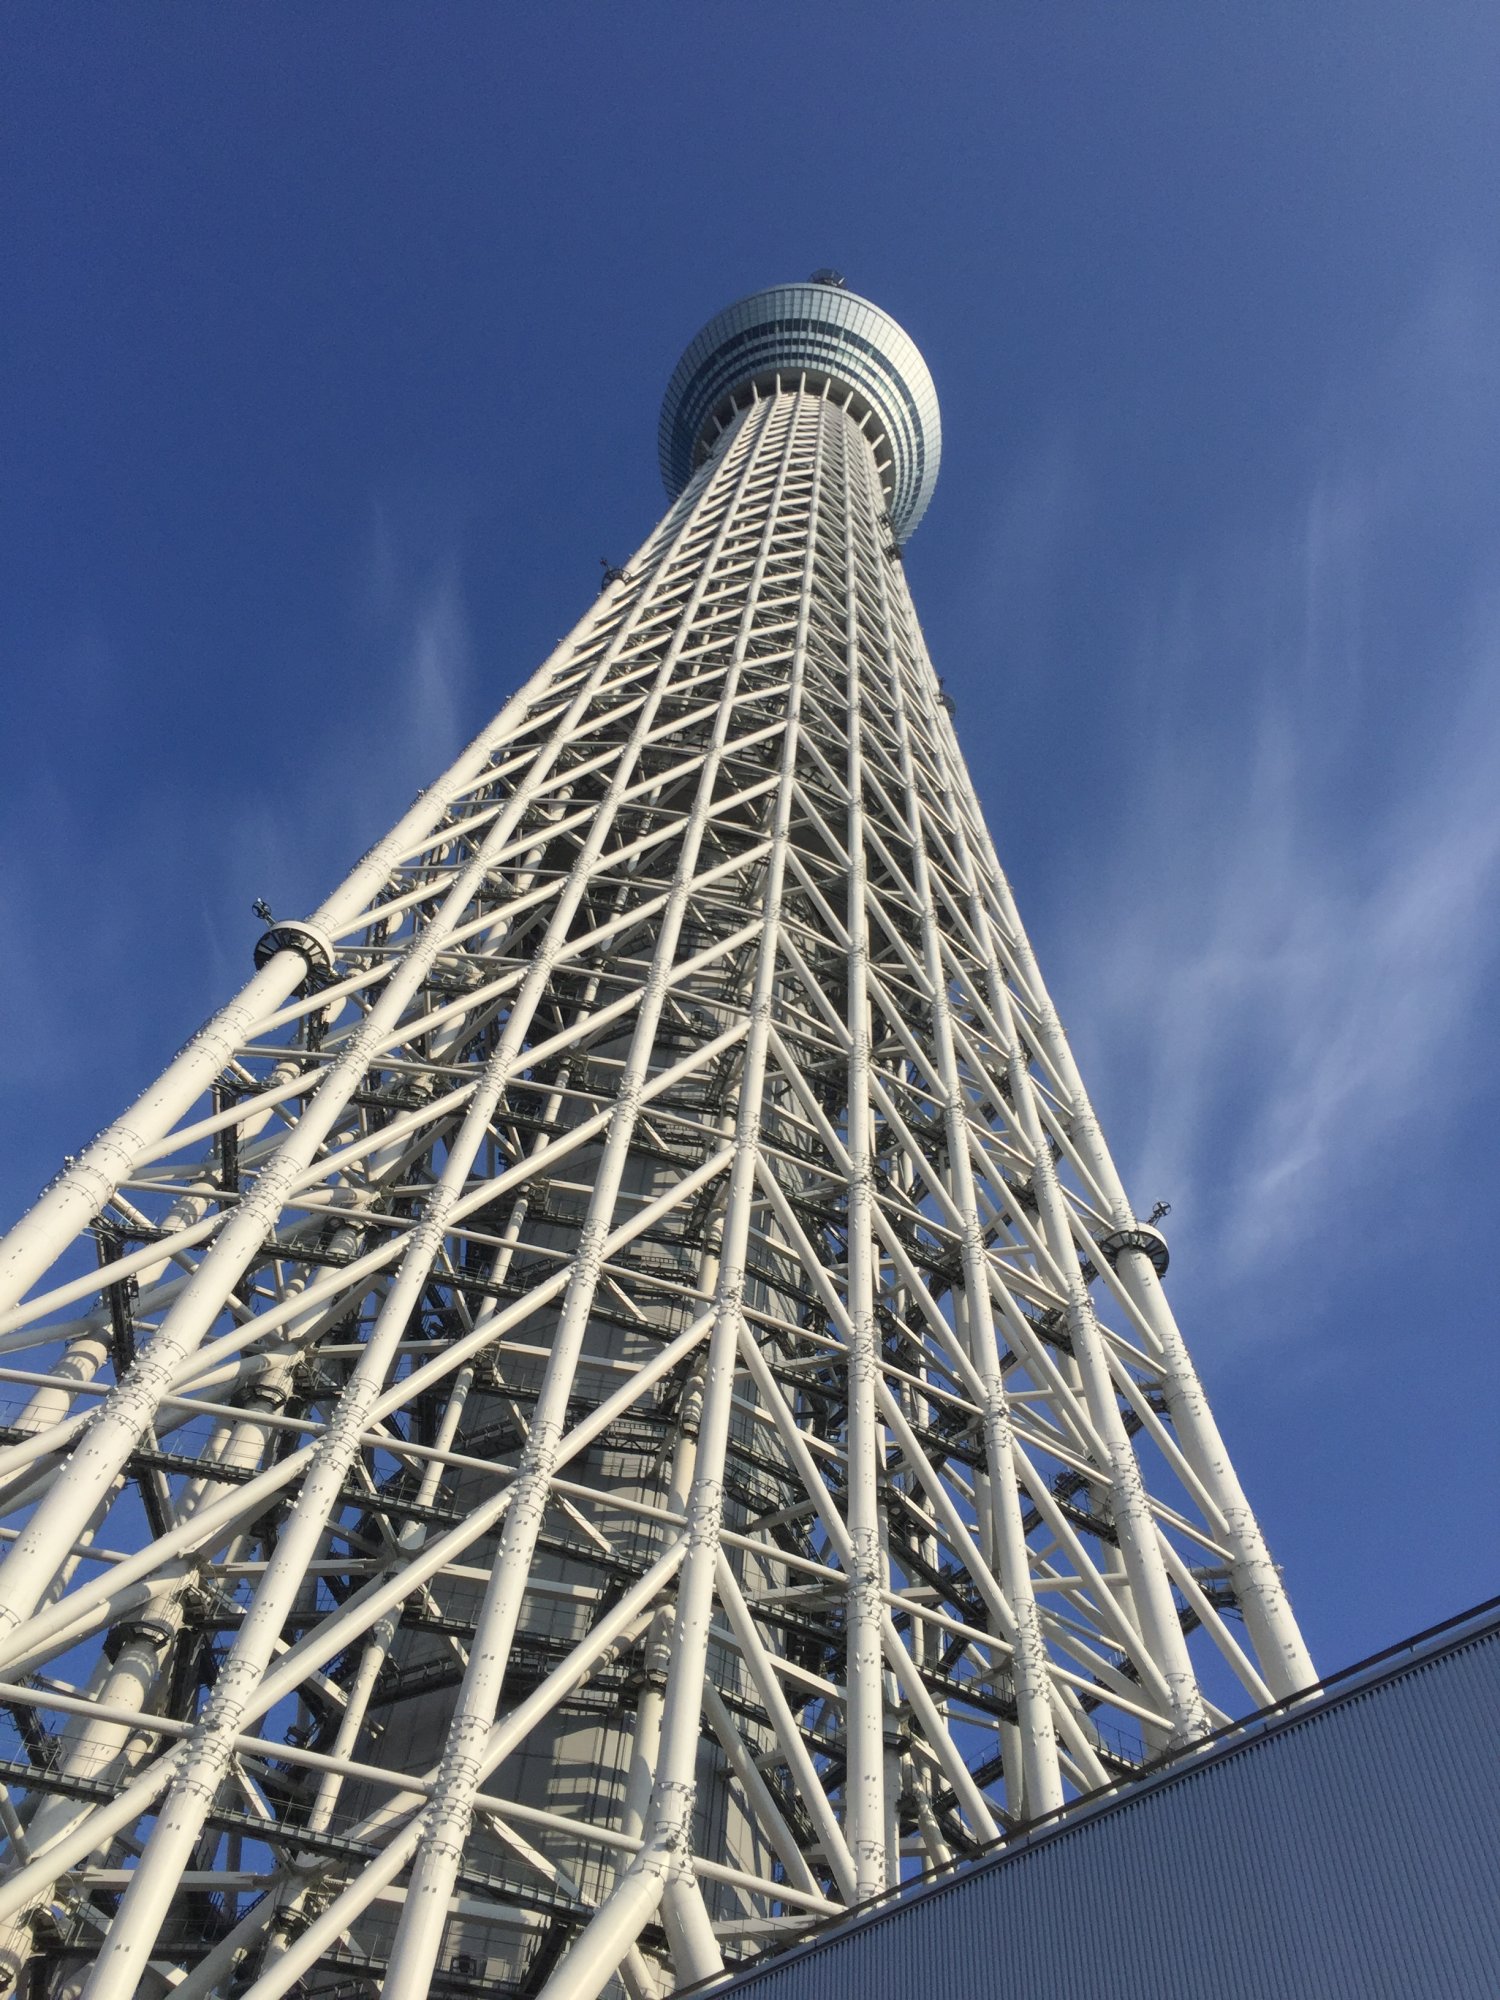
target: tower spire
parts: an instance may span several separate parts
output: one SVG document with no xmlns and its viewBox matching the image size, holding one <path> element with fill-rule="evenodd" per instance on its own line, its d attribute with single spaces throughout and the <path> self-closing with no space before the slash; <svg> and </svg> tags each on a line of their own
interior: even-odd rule
<svg viewBox="0 0 1500 2000">
<path fill-rule="evenodd" d="M 16 1402 L 0 1451 L 0 1672 L 13 1718 L 11 1870 L 0 1891 L 10 1968 L 40 1964 L 32 1992 L 120 2000 L 166 1981 L 183 1997 L 322 1991 L 341 1976 L 389 1993 L 657 1994 L 702 1977 L 1194 1741 L 1228 1713 L 1305 1686 L 1313 1670 L 1165 1299 L 1166 1238 L 1128 1204 L 988 837 L 897 556 L 930 501 L 941 451 L 937 400 L 921 354 L 890 317 L 824 272 L 732 305 L 691 342 L 669 383 L 659 434 L 670 508 L 548 660 L 316 912 L 267 928 L 248 984 L 64 1173 L 0 1248 L 5 1359 Z"/>
</svg>

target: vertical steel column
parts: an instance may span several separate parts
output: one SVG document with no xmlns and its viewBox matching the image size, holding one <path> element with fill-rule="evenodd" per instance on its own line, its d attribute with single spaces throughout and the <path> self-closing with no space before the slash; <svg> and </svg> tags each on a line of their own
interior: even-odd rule
<svg viewBox="0 0 1500 2000">
<path fill-rule="evenodd" d="M 813 492 L 807 510 L 805 571 L 788 694 L 772 843 L 766 871 L 754 983 L 748 1006 L 749 1033 L 744 1044 L 728 1185 L 691 1483 L 686 1498 L 686 1547 L 672 1627 L 672 1649 L 652 1786 L 640 1850 L 545 1989 L 542 2000 L 585 2000 L 614 1969 L 647 1918 L 680 1880 L 688 1857 L 709 1632 L 721 1546 L 724 1466 L 743 1314 L 747 1254 L 761 1145 L 767 1052 L 777 977 L 783 890 L 800 739 L 801 706 L 826 428 L 819 422 L 813 456 Z M 680 1970 L 686 1980 L 705 1977 L 722 1968 L 711 1934 L 704 1938 L 691 1898 L 678 1898 Z M 768 546 L 806 395 L 801 387 L 790 400 L 792 420 L 767 529 Z"/>
<path fill-rule="evenodd" d="M 885 1887 L 884 1706 L 881 1641 L 882 1595 L 886 1582 L 880 1527 L 879 1476 L 884 1464 L 883 1436 L 875 1404 L 881 1365 L 875 1321 L 878 1263 L 873 1217 L 875 1152 L 871 1073 L 871 1007 L 867 981 L 869 954 L 864 786 L 861 732 L 867 695 L 855 572 L 849 438 L 839 426 L 837 462 L 841 488 L 846 672 L 848 676 L 847 781 L 847 1027 L 849 1036 L 846 1145 L 850 1168 L 848 1203 L 848 1527 L 852 1564 L 848 1588 L 846 1700 L 846 1821 L 857 1870 L 856 1895 L 864 1899 Z"/>
<path fill-rule="evenodd" d="M 639 1099 L 655 1049 L 656 1036 L 733 708 L 738 672 L 732 667 L 721 696 L 719 714 L 683 842 L 599 1169 L 573 1284 L 566 1297 L 492 1583 L 480 1613 L 473 1658 L 450 1730 L 438 1797 L 429 1813 L 391 1958 L 390 1975 L 396 1993 L 405 1981 L 415 1993 L 428 1978 L 441 1938 L 477 1783 L 478 1749 L 493 1720 L 529 1564 L 547 1501 L 551 1464 L 597 1284 L 599 1258 L 587 1249 L 590 1233 L 601 1244 L 612 1217 L 634 1133 Z M 770 434 L 770 403 L 758 411 L 756 432 L 740 463 L 730 504 L 694 590 L 700 600 L 712 574 L 712 563 L 735 518 L 735 505 L 758 466 Z M 680 650 L 680 640 L 667 652 L 653 696 L 638 722 L 633 744 L 643 739 Z M 614 783 L 621 791 L 632 762 L 627 752 Z M 602 843 L 608 813 L 598 818 L 590 841 Z M 589 873 L 582 867 L 575 878 L 579 895 Z"/>
</svg>

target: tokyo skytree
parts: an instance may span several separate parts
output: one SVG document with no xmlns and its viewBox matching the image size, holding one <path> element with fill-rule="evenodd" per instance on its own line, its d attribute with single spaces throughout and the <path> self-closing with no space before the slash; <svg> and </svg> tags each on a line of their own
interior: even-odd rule
<svg viewBox="0 0 1500 2000">
<path fill-rule="evenodd" d="M 0 1826 L 0 1985 L 38 2000 L 464 1994 L 652 2000 L 765 1952 L 921 1871 L 966 1857 L 1316 1678 L 1167 1301 L 1165 1236 L 1126 1197 L 989 838 L 902 568 L 939 471 L 940 415 L 927 365 L 894 320 L 826 271 L 728 307 L 692 340 L 670 380 L 658 433 L 669 511 L 532 677 L 310 916 L 264 920 L 248 982 L 51 1184 L 0 1246 Z"/>
</svg>

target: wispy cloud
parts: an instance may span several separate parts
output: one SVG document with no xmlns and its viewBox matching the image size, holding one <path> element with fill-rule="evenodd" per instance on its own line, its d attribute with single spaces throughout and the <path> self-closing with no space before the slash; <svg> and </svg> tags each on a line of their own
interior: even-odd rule
<svg viewBox="0 0 1500 2000">
<path fill-rule="evenodd" d="M 389 705 L 382 714 L 382 735 L 390 743 L 389 726 L 394 720 L 399 728 L 391 753 L 404 769 L 415 764 L 423 773 L 420 783 L 436 775 L 451 760 L 478 722 L 468 710 L 474 657 L 458 557 L 451 547 L 423 559 L 404 547 L 383 510 L 376 510 L 358 592 L 357 617 Z"/>
<path fill-rule="evenodd" d="M 1082 467 L 1073 438 L 1065 428 L 1054 428 L 1021 451 L 1008 470 L 985 526 L 984 561 L 975 567 L 973 588 L 983 596 L 983 614 L 994 629 L 1005 633 L 1008 653 L 1022 658 L 1044 647 L 1056 608 L 1057 593 L 1070 535 L 1084 506 Z"/>
<path fill-rule="evenodd" d="M 39 743 L 0 805 L 0 838 L 26 860 L 0 878 L 0 1017 L 10 1030 L 0 1068 L 0 1095 L 32 1091 L 110 1045 L 123 1074 L 131 1080 L 246 980 L 257 925 L 250 904 L 262 896 L 282 915 L 314 908 L 420 788 L 434 782 L 483 718 L 474 696 L 473 651 L 459 563 L 451 549 L 418 559 L 378 520 L 330 654 L 306 661 L 302 680 L 309 695 L 289 730 L 284 703 L 252 730 L 225 730 L 231 753 L 184 739 L 169 812 L 115 768 L 107 729 Z M 91 716 L 129 676 L 97 633 L 87 629 L 49 654 L 44 671 L 51 682 L 78 686 L 78 707 Z M 109 966 L 112 1008 L 102 1008 L 99 966 Z M 170 981 L 167 1026 L 158 1021 L 163 979 Z M 100 1087 L 118 1094 L 124 1086 L 106 1077 Z"/>
<path fill-rule="evenodd" d="M 246 799 L 234 814 L 220 868 L 210 872 L 215 896 L 203 909 L 205 938 L 222 991 L 243 977 L 246 913 L 253 898 L 264 895 L 280 915 L 314 908 L 419 790 L 435 781 L 483 719 L 473 702 L 473 647 L 458 558 L 450 552 L 421 563 L 402 549 L 382 516 L 377 516 L 357 579 L 337 681 L 345 697 L 324 712 L 322 726 L 304 736 L 296 766 L 270 775 L 272 783 Z"/>
<path fill-rule="evenodd" d="M 116 654 L 92 628 L 62 639 L 28 671 L 69 698 L 52 703 L 58 726 L 35 732 L 0 804 L 0 840 L 25 861 L 0 878 L 1 1121 L 9 1141 L 0 1162 L 0 1226 L 27 1205 L 62 1153 L 115 1112 L 208 1012 L 244 984 L 258 927 L 250 903 L 262 896 L 283 916 L 312 909 L 421 788 L 434 781 L 483 719 L 456 543 L 432 508 L 410 535 L 376 523 L 331 636 L 293 672 L 280 671 L 263 714 L 236 713 L 227 694 L 223 735 L 201 743 L 184 733 L 164 777 L 147 787 L 134 781 L 128 727 L 110 727 L 132 677 L 154 663 Z M 269 623 L 264 642 L 282 661 L 305 642 Z M 70 711 L 86 726 L 65 730 Z"/>
<path fill-rule="evenodd" d="M 1157 591 L 1133 672 L 1158 728 L 1151 753 L 1123 797 L 1111 860 L 1090 889 L 1093 921 L 1062 981 L 1090 1073 L 1097 1074 L 1136 1200 L 1171 1199 L 1177 1239 L 1193 1246 L 1191 1288 L 1205 1293 L 1266 1268 L 1355 1212 L 1381 1177 L 1392 1191 L 1439 1152 L 1476 1066 L 1489 1068 L 1490 977 L 1500 957 L 1500 552 L 1488 454 L 1500 410 L 1493 324 L 1474 285 L 1453 277 L 1437 286 L 1369 379 L 1339 396 L 1304 497 L 1287 519 Z"/>
<path fill-rule="evenodd" d="M 421 588 L 406 625 L 408 669 L 403 679 L 402 694 L 409 726 L 408 748 L 435 775 L 450 762 L 479 718 L 470 717 L 467 729 L 464 719 L 472 662 L 472 651 L 457 567 L 451 560 Z"/>
</svg>

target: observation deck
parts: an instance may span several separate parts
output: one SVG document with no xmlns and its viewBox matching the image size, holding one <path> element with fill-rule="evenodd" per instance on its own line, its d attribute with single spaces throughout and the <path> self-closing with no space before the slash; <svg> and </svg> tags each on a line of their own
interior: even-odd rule
<svg viewBox="0 0 1500 2000">
<path fill-rule="evenodd" d="M 659 452 L 664 484 L 675 499 L 737 413 L 754 397 L 805 373 L 810 387 L 834 385 L 848 393 L 850 413 L 872 434 L 895 537 L 904 542 L 920 521 L 935 487 L 941 451 L 941 424 L 935 387 L 919 349 L 898 323 L 876 305 L 845 288 L 835 273 L 819 273 L 814 279 L 760 290 L 722 310 L 689 343 L 672 375 L 664 398 L 659 429 Z"/>
</svg>

